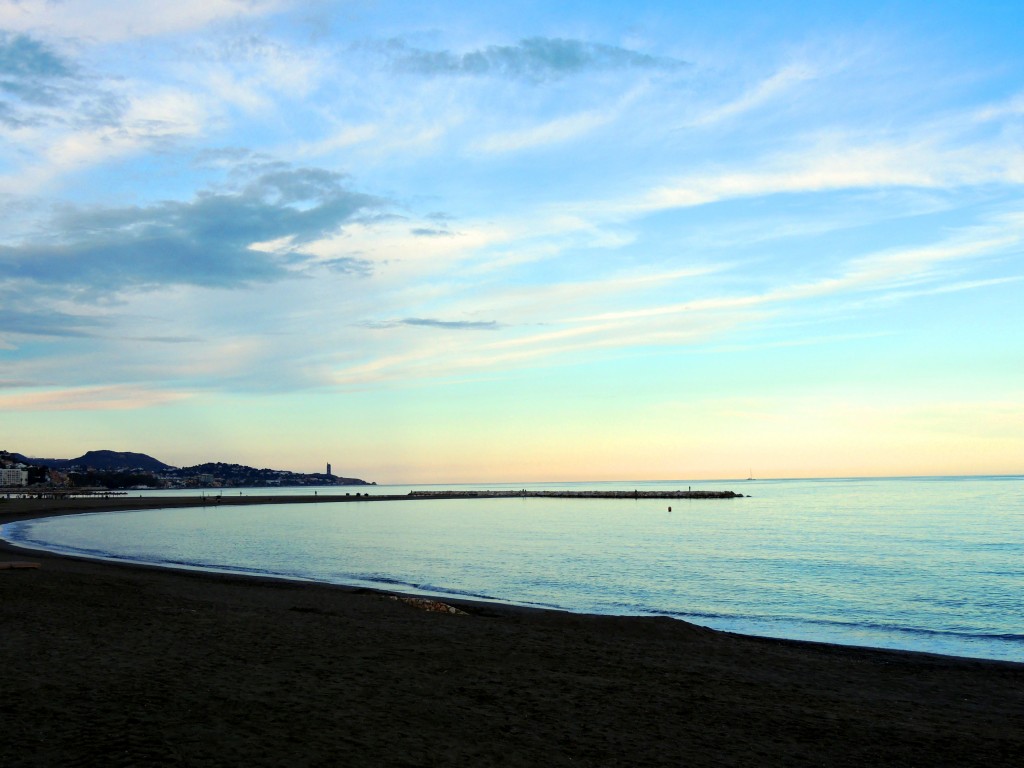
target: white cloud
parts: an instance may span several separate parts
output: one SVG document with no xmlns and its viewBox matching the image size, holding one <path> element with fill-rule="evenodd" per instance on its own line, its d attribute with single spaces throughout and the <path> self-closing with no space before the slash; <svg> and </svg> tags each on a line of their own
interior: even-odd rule
<svg viewBox="0 0 1024 768">
<path fill-rule="evenodd" d="M 275 102 L 264 90 L 260 83 L 234 75 L 233 73 L 221 70 L 209 73 L 205 80 L 205 86 L 213 97 L 221 104 L 231 104 L 252 115 L 270 112 L 275 109 Z"/>
<path fill-rule="evenodd" d="M 373 264 L 376 282 L 390 285 L 401 284 L 419 280 L 426 276 L 443 274 L 457 264 L 478 257 L 481 249 L 503 238 L 503 233 L 498 229 L 477 228 L 471 223 L 461 225 L 448 236 L 424 236 L 416 234 L 415 229 L 425 226 L 424 222 L 413 219 L 398 218 L 366 223 L 354 222 L 335 235 L 305 246 L 303 250 L 326 262 L 339 257 L 354 256 Z"/>
<path fill-rule="evenodd" d="M 76 0 L 72 3 L 56 2 L 52 0 L 17 0 L 0 4 L 0 28 L 21 32 L 40 33 L 60 37 L 79 37 L 101 42 L 113 42 L 156 35 L 181 33 L 201 28 L 213 22 L 240 17 L 262 16 L 292 5 L 286 0 L 179 0 L 171 4 L 160 0 Z"/>
<path fill-rule="evenodd" d="M 59 124 L 19 132 L 16 143 L 32 161 L 0 177 L 0 192 L 23 194 L 39 191 L 63 174 L 94 166 L 132 154 L 157 148 L 167 143 L 199 136 L 203 131 L 207 116 L 201 101 L 190 93 L 165 86 L 134 97 L 126 95 L 127 105 L 114 123 L 106 123 L 85 127 L 72 128 Z"/>
<path fill-rule="evenodd" d="M 856 302 L 907 300 L 916 295 L 994 286 L 1013 278 L 973 274 L 968 262 L 1006 254 L 1022 240 L 1009 221 L 939 237 L 934 227 L 919 248 L 879 249 L 841 264 L 812 255 L 794 272 L 758 241 L 774 238 L 771 248 L 844 227 L 869 229 L 879 223 L 881 204 L 829 212 L 821 194 L 809 207 L 773 207 L 772 196 L 803 195 L 889 190 L 926 192 L 943 203 L 967 185 L 1016 184 L 1024 177 L 1024 161 L 1013 132 L 997 129 L 1020 119 L 1020 97 L 979 110 L 968 106 L 932 120 L 893 119 L 894 129 L 832 120 L 806 105 L 833 86 L 826 60 L 768 70 L 725 97 L 676 68 L 659 78 L 625 67 L 577 78 L 473 77 L 460 56 L 454 77 L 376 69 L 344 42 L 296 48 L 269 33 L 230 41 L 186 40 L 202 61 L 181 62 L 179 48 L 104 83 L 119 99 L 120 112 L 106 124 L 72 128 L 54 123 L 17 132 L 17 150 L 31 161 L 0 180 L 0 188 L 21 194 L 42 188 L 64 174 L 209 135 L 228 148 L 261 142 L 237 168 L 302 156 L 403 202 L 405 217 L 357 216 L 312 244 L 276 227 L 243 244 L 241 270 L 266 261 L 304 268 L 266 291 L 245 287 L 211 297 L 188 288 L 173 318 L 176 338 L 203 338 L 202 344 L 149 358 L 152 369 L 172 383 L 186 378 L 237 390 L 280 375 L 283 387 L 440 377 L 501 374 L 503 367 L 551 364 L 637 345 L 688 345 L 762 323 L 766 317 L 822 307 L 821 297 L 837 297 L 845 312 Z M 97 14 L 59 14 L 49 3 L 21 2 L 22 29 L 108 41 L 185 31 L 235 16 L 269 14 L 283 3 L 189 2 L 176 7 L 132 4 L 113 22 L 114 3 L 94 3 Z M 762 197 L 767 204 L 724 225 L 713 216 L 652 216 L 672 209 Z M 556 147 L 573 177 L 565 186 L 547 170 L 531 165 L 528 150 Z M 115 331 L 139 324 L 122 306 L 109 312 Z M 752 115 L 784 127 L 761 135 L 740 118 Z M 340 277 L 342 260 L 359 261 L 366 270 Z M 155 305 L 172 290 L 164 284 L 142 302 Z M 572 167 L 577 143 L 587 146 L 586 161 Z M 213 238 L 203 229 L 199 265 Z M 482 334 L 459 331 L 474 324 L 494 328 Z M 580 188 L 610 199 L 580 200 Z M 276 372 L 284 368 L 304 371 L 291 379 Z M 141 323 L 154 338 L 161 322 Z M 761 258 L 748 275 L 737 266 Z M 532 198 L 530 184 L 551 184 Z M 299 260 L 299 251 L 316 256 L 317 264 Z M 233 309 L 208 315 L 207 304 Z M 729 127 L 727 141 L 715 135 L 719 126 Z M 695 103 L 697 91 L 716 103 Z M 474 50 L 506 54 L 480 43 Z M 141 374 L 121 368 L 125 381 Z M 431 218 L 428 210 L 456 212 Z M 72 300 L 68 315 L 83 312 Z"/>
<path fill-rule="evenodd" d="M 309 97 L 320 85 L 330 67 L 321 51 L 315 47 L 299 47 L 251 35 L 196 44 L 193 55 L 176 67 L 176 76 L 194 85 L 195 90 L 208 92 L 212 98 L 209 107 L 211 111 L 217 106 L 235 106 L 261 120 Z"/>
</svg>

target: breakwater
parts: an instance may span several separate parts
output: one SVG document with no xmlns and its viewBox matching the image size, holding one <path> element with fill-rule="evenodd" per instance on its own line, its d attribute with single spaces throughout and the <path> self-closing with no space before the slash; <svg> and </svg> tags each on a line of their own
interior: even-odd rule
<svg viewBox="0 0 1024 768">
<path fill-rule="evenodd" d="M 741 498 L 745 495 L 730 491 L 680 490 L 669 491 L 545 490 L 477 490 L 411 491 L 407 494 L 333 493 L 290 495 L 272 495 L 252 494 L 252 488 L 233 496 L 233 489 L 226 489 L 199 496 L 163 496 L 127 495 L 122 492 L 55 493 L 29 489 L 7 498 L 0 495 L 0 525 L 39 516 L 57 516 L 90 512 L 217 506 L 251 506 L 273 504 L 303 504 L 441 499 L 492 498 L 571 498 L 612 499 L 717 499 Z"/>
<path fill-rule="evenodd" d="M 745 495 L 729 491 L 678 490 L 672 491 L 619 491 L 587 490 L 583 491 L 537 490 L 523 489 L 492 491 L 487 490 L 443 491 L 411 491 L 408 495 L 413 498 L 529 498 L 533 497 L 544 498 L 592 498 L 615 499 L 718 499 L 741 498 Z"/>
</svg>

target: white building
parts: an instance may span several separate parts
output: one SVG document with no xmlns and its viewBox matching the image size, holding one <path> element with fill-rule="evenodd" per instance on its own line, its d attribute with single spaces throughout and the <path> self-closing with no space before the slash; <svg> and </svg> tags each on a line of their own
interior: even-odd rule
<svg viewBox="0 0 1024 768">
<path fill-rule="evenodd" d="M 28 482 L 28 470 L 21 468 L 4 468 L 0 470 L 0 486 L 25 486 Z"/>
</svg>

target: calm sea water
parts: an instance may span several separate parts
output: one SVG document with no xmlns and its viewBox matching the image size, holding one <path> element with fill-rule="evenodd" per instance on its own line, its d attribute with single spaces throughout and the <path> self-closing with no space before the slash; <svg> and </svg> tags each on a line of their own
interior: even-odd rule
<svg viewBox="0 0 1024 768">
<path fill-rule="evenodd" d="M 71 553 L 176 566 L 274 575 L 439 596 L 455 596 L 606 614 L 673 616 L 710 627 L 751 634 L 1024 661 L 1024 477 L 803 480 L 647 483 L 529 484 L 529 489 L 734 489 L 751 497 L 728 500 L 469 499 L 155 510 L 65 517 L 7 525 L 2 536 L 16 543 Z M 344 490 L 374 494 L 408 493 L 412 486 L 382 486 Z M 498 484 L 452 488 L 510 488 Z"/>
</svg>

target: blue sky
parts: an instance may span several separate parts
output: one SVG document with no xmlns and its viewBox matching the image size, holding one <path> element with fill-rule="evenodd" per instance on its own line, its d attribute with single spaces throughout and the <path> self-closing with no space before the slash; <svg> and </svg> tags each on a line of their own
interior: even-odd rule
<svg viewBox="0 0 1024 768">
<path fill-rule="evenodd" d="M 182 3 L 0 2 L 0 448 L 62 458 L 98 448 L 142 451 L 179 466 L 213 459 L 313 472 L 323 467 L 381 482 L 768 477 L 1024 472 L 1024 201 L 1024 58 L 1018 37 L 1024 14 L 1010 3 L 561 3 L 195 1 Z"/>
</svg>

